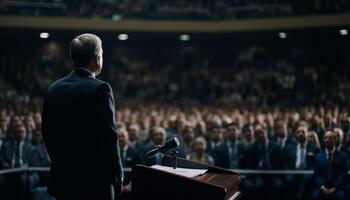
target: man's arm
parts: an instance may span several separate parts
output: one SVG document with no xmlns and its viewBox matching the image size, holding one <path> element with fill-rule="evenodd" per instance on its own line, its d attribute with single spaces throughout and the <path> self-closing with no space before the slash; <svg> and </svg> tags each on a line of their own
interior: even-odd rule
<svg viewBox="0 0 350 200">
<path fill-rule="evenodd" d="M 112 172 L 114 181 L 118 180 L 118 184 L 122 183 L 124 177 L 122 163 L 121 163 L 119 146 L 118 143 L 118 132 L 116 124 L 115 113 L 115 107 L 114 100 L 111 87 L 107 83 L 103 83 L 98 90 L 96 106 L 97 115 L 96 118 L 96 127 L 99 134 L 101 149 L 103 149 L 104 156 L 108 162 L 112 166 L 108 166 Z"/>
</svg>

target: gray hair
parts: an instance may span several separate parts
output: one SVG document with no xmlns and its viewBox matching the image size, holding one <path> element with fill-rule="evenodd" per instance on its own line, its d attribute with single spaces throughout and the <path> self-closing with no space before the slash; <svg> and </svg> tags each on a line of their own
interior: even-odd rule
<svg viewBox="0 0 350 200">
<path fill-rule="evenodd" d="M 102 46 L 101 48 L 102 43 L 99 37 L 93 34 L 87 33 L 85 33 L 74 38 L 71 42 L 69 46 L 69 50 L 71 58 L 75 67 L 88 67 L 88 66 L 91 62 L 94 56 L 98 55 L 102 50 Z"/>
</svg>

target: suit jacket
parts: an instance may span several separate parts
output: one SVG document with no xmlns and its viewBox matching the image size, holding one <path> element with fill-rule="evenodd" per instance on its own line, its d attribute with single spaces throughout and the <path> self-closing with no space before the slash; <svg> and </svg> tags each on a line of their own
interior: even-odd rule
<svg viewBox="0 0 350 200">
<path fill-rule="evenodd" d="M 262 153 L 261 144 L 257 141 L 255 141 L 253 145 L 251 147 L 248 153 L 247 167 L 253 169 L 275 169 L 280 168 L 281 164 L 280 162 L 281 162 L 280 152 L 278 147 L 274 142 L 270 141 L 269 141 L 265 151 L 266 151 L 266 155 L 268 156 L 268 166 L 260 166 L 261 159 Z"/>
<path fill-rule="evenodd" d="M 3 144 L 0 151 L 0 167 L 3 168 L 9 168 L 14 167 L 13 162 L 15 158 L 16 150 L 16 145 L 17 141 L 13 140 L 8 140 L 3 142 Z M 38 157 L 36 156 L 36 152 L 34 147 L 29 143 L 25 141 L 22 142 L 24 142 L 22 148 L 22 155 L 21 157 L 22 161 L 22 165 L 32 166 L 36 166 L 38 163 Z"/>
<path fill-rule="evenodd" d="M 108 83 L 102 81 L 94 78 L 89 72 L 81 69 L 75 69 L 71 74 L 53 83 L 48 89 L 44 100 L 42 126 L 43 136 L 46 147 L 52 163 L 48 188 L 48 192 L 55 197 L 70 194 L 78 195 L 83 193 L 104 190 L 112 184 L 116 184 L 116 180 L 123 180 L 123 173 L 118 142 L 117 129 L 115 117 L 115 105 L 112 90 Z"/>
<path fill-rule="evenodd" d="M 334 152 L 333 159 L 333 166 L 331 167 L 333 175 L 330 179 L 329 176 L 329 167 L 327 159 L 326 151 L 324 150 L 320 152 L 320 153 L 316 155 L 313 168 L 314 172 L 315 181 L 317 189 L 318 189 L 323 185 L 327 186 L 328 187 L 334 187 L 338 189 L 344 188 L 345 187 L 345 183 L 348 177 L 347 173 L 349 169 L 348 159 L 347 157 L 344 153 L 337 151 Z M 326 180 L 329 179 L 328 181 Z"/>
<path fill-rule="evenodd" d="M 217 154 L 219 155 L 217 161 L 214 163 L 218 166 L 224 168 L 230 168 L 230 159 L 229 150 L 228 141 L 225 141 L 219 146 L 217 150 Z M 237 151 L 235 155 L 234 156 L 236 157 L 237 161 L 237 166 L 240 170 L 240 168 L 245 168 L 246 163 L 245 159 L 246 159 L 245 153 L 246 155 L 246 147 L 242 142 L 238 142 L 234 145 L 238 145 L 235 147 Z"/>
<path fill-rule="evenodd" d="M 294 142 L 289 145 L 286 148 L 285 154 L 283 156 L 285 163 L 284 168 L 287 169 L 296 169 L 297 151 L 297 142 Z M 309 143 L 306 146 L 306 169 L 311 169 L 313 165 L 314 159 L 319 150 L 316 146 Z"/>
</svg>

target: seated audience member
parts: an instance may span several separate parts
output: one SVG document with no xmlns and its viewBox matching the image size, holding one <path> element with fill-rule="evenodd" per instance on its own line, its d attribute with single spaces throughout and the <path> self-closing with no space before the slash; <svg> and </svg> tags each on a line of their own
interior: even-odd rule
<svg viewBox="0 0 350 200">
<path fill-rule="evenodd" d="M 126 130 L 124 129 L 119 129 L 118 133 L 121 161 L 124 168 L 131 168 L 135 165 L 140 163 L 140 160 L 138 152 L 133 148 L 134 147 L 129 146 L 128 138 L 128 134 Z M 131 192 L 131 178 L 130 174 L 126 173 L 125 174 L 123 185 L 125 186 L 124 191 L 125 192 Z"/>
<path fill-rule="evenodd" d="M 255 140 L 254 135 L 254 130 L 253 126 L 247 124 L 243 126 L 242 131 L 242 140 L 243 144 L 247 150 L 248 149 L 251 147 Z"/>
<path fill-rule="evenodd" d="M 205 139 L 202 137 L 196 137 L 194 141 L 194 152 L 188 155 L 187 156 L 186 158 L 193 161 L 198 162 L 203 164 L 212 165 L 214 164 L 214 160 L 210 155 L 206 153 L 207 144 Z"/>
<path fill-rule="evenodd" d="M 318 138 L 322 139 L 324 135 L 325 131 L 322 119 L 320 116 L 315 114 L 312 118 L 310 124 L 310 128 L 308 128 L 312 131 L 315 131 L 318 137 Z M 323 143 L 324 142 L 320 141 L 320 146 L 321 144 L 323 148 Z"/>
<path fill-rule="evenodd" d="M 185 156 L 193 152 L 193 147 L 194 133 L 194 129 L 192 125 L 190 123 L 186 122 L 183 127 L 182 132 L 181 130 L 183 140 L 179 147 L 179 152 L 181 157 L 187 157 Z"/>
<path fill-rule="evenodd" d="M 128 134 L 126 130 L 125 129 L 121 129 L 118 131 L 119 141 L 120 151 L 123 167 L 130 168 L 134 166 L 136 164 L 140 163 L 140 160 L 138 152 L 132 147 L 129 144 L 128 138 Z M 125 183 L 125 180 L 124 181 Z"/>
<path fill-rule="evenodd" d="M 151 131 L 151 140 L 149 144 L 145 148 L 145 153 L 153 148 L 154 146 L 164 144 L 166 139 L 166 132 L 164 128 L 157 126 L 155 127 L 153 127 Z M 145 158 L 146 165 L 151 166 L 157 164 L 161 165 L 162 164 L 162 160 L 164 156 L 164 154 L 162 153 L 157 153 L 157 154 L 150 158 Z"/>
<path fill-rule="evenodd" d="M 288 169 L 293 169 L 302 170 L 311 169 L 313 165 L 315 155 L 320 152 L 315 143 L 308 142 L 307 137 L 308 131 L 306 125 L 299 125 L 296 130 L 295 136 L 296 138 L 296 142 L 291 143 L 288 147 L 285 155 L 286 159 L 285 168 Z M 312 179 L 310 175 L 303 175 L 299 176 L 291 175 L 286 175 L 286 183 L 288 186 L 287 188 L 294 191 L 295 197 L 293 198 L 300 199 L 304 199 L 308 197 L 305 196 L 305 191 L 307 191 L 311 188 L 307 187 L 312 184 Z"/>
<path fill-rule="evenodd" d="M 274 142 L 269 140 L 268 137 L 267 128 L 261 124 L 257 124 L 255 127 L 255 141 L 248 153 L 248 167 L 254 169 L 260 169 L 264 170 L 275 169 L 283 165 L 282 160 L 280 157 L 280 152 L 278 146 Z M 282 181 L 279 176 L 275 176 L 255 175 L 252 180 L 252 185 L 257 192 L 254 194 L 259 195 L 264 195 L 272 199 L 276 194 L 281 196 L 282 185 Z M 254 197 L 257 198 L 258 196 Z"/>
<path fill-rule="evenodd" d="M 140 127 L 136 124 L 130 124 L 128 130 L 128 136 L 129 142 L 128 140 L 128 145 L 136 150 L 136 151 L 141 152 L 143 151 L 143 148 L 140 142 L 139 136 L 140 134 Z"/>
<path fill-rule="evenodd" d="M 238 169 L 243 167 L 244 165 L 245 151 L 245 147 L 242 142 L 238 141 L 239 131 L 239 127 L 235 124 L 231 124 L 226 126 L 226 138 L 224 142 L 217 148 L 218 159 L 215 161 L 217 166 L 230 169 Z"/>
<path fill-rule="evenodd" d="M 306 126 L 301 125 L 297 127 L 295 135 L 296 139 L 296 142 L 291 143 L 287 148 L 287 163 L 285 163 L 287 169 L 300 169 L 304 170 L 307 169 L 311 169 L 313 165 L 313 161 L 315 156 L 319 151 L 319 150 L 315 144 L 307 141 L 307 137 L 308 131 Z"/>
<path fill-rule="evenodd" d="M 37 156 L 35 156 L 36 151 L 34 147 L 26 140 L 26 130 L 24 125 L 19 123 L 13 128 L 14 134 L 14 139 L 6 141 L 3 145 L 3 148 L 1 149 L 0 156 L 1 165 L 4 168 L 12 168 L 33 166 L 37 166 L 38 164 Z M 18 199 L 24 199 L 26 190 L 28 188 L 30 193 L 32 192 L 39 179 L 37 173 L 31 173 L 29 177 L 29 181 L 27 181 L 26 174 L 20 173 L 22 174 L 14 174 L 8 179 L 10 183 L 8 185 L 9 189 L 8 191 L 16 194 Z"/>
<path fill-rule="evenodd" d="M 341 151 L 339 152 L 347 153 L 347 152 L 343 145 L 344 134 L 342 130 L 343 129 L 337 128 L 333 128 L 333 132 L 334 132 L 336 137 L 335 140 L 335 146 L 336 150 Z"/>
<path fill-rule="evenodd" d="M 307 136 L 307 143 L 312 144 L 316 147 L 316 148 L 321 149 L 320 141 L 319 140 L 318 136 L 316 132 L 311 130 L 312 131 L 308 131 Z"/>
<path fill-rule="evenodd" d="M 26 130 L 24 126 L 20 124 L 18 124 L 14 129 L 15 133 L 15 135 L 14 133 L 15 138 L 11 140 L 9 140 L 3 143 L 2 151 L 0 152 L 0 156 L 2 163 L 1 165 L 5 168 L 21 167 L 26 166 L 30 166 L 37 165 L 37 161 L 34 156 L 35 150 L 34 146 L 33 146 L 25 140 L 26 136 Z"/>
<path fill-rule="evenodd" d="M 277 168 L 277 167 L 281 161 L 279 158 L 280 156 L 278 146 L 274 142 L 269 140 L 267 134 L 267 130 L 265 126 L 260 124 L 256 124 L 254 132 L 255 132 L 255 139 L 256 139 L 250 150 L 249 155 L 249 167 L 256 169 L 270 169 Z"/>
<path fill-rule="evenodd" d="M 282 151 L 284 151 L 286 147 L 292 143 L 293 142 L 293 138 L 288 134 L 287 123 L 284 121 L 277 121 L 279 122 L 275 123 L 275 133 L 273 139 L 273 140 L 278 146 L 281 150 Z"/>
<path fill-rule="evenodd" d="M 215 161 L 217 158 L 217 149 L 222 143 L 222 129 L 220 125 L 216 125 L 209 129 L 209 136 L 206 141 L 207 145 L 206 153 L 208 153 Z"/>
<path fill-rule="evenodd" d="M 279 149 L 281 156 L 281 161 L 279 164 L 278 168 L 284 168 L 284 166 L 283 165 L 288 161 L 286 155 L 288 150 L 288 146 L 294 142 L 295 138 L 291 136 L 288 132 L 287 124 L 285 121 L 281 120 L 275 123 L 274 135 L 272 139 L 277 145 Z"/>
<path fill-rule="evenodd" d="M 314 167 L 314 173 L 315 183 L 316 187 L 312 195 L 312 200 L 326 200 L 330 199 L 335 200 L 343 200 L 348 199 L 347 196 L 345 186 L 346 188 L 346 181 L 348 177 L 349 163 L 346 155 L 336 149 L 335 145 L 336 139 L 336 134 L 331 130 L 327 130 L 324 136 L 325 149 L 318 154 L 315 158 Z"/>
<path fill-rule="evenodd" d="M 134 148 L 137 143 L 138 145 L 139 141 L 139 137 L 138 139 L 139 135 L 140 127 L 136 124 L 130 124 L 127 131 L 128 131 L 128 135 L 129 143 L 128 141 L 129 146 L 133 147 Z"/>
</svg>

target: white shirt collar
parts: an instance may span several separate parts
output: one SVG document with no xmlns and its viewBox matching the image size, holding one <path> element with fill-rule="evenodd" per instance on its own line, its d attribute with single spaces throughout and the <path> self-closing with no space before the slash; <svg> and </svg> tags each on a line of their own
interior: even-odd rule
<svg viewBox="0 0 350 200">
<path fill-rule="evenodd" d="M 83 70 L 89 73 L 93 76 L 94 79 L 95 77 L 95 73 L 94 73 L 90 70 L 86 68 L 85 68 L 80 67 L 75 69 L 78 69 Z"/>
<path fill-rule="evenodd" d="M 325 149 L 327 157 L 329 154 L 330 153 L 334 154 L 334 153 L 336 150 L 335 146 L 330 152 L 326 147 Z"/>
</svg>

